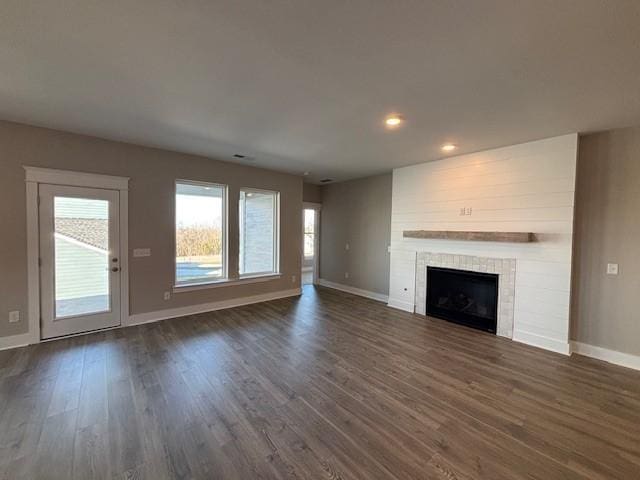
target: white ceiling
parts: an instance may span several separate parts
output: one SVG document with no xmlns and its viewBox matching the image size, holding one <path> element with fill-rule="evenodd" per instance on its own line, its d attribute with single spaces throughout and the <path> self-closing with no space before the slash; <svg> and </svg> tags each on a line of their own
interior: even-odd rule
<svg viewBox="0 0 640 480">
<path fill-rule="evenodd" d="M 640 0 L 489 0 L 389 1 L 141 0 L 0 0 L 0 118 L 273 168 L 300 174 L 309 170 L 312 182 L 326 177 L 342 180 L 443 157 L 438 147 L 449 140 L 458 144 L 462 153 L 568 133 L 600 130 L 640 123 Z M 404 127 L 391 133 L 383 128 L 384 115 L 395 110 L 408 119 Z M 252 156 L 252 160 L 235 160 L 234 152 Z"/>
</svg>

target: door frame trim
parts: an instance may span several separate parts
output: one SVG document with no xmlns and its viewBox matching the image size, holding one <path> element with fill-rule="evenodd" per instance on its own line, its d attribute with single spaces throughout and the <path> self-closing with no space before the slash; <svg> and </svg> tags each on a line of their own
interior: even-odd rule
<svg viewBox="0 0 640 480">
<path fill-rule="evenodd" d="M 121 276 L 120 281 L 120 304 L 121 326 L 127 325 L 129 318 L 129 282 L 128 267 L 129 263 L 128 234 L 128 190 L 129 178 L 115 176 L 28 166 L 22 166 L 25 170 L 26 194 L 27 250 L 28 298 L 28 329 L 27 336 L 29 344 L 41 342 L 40 308 L 39 225 L 39 202 L 38 198 L 39 184 L 47 184 L 116 190 L 119 191 L 120 253 Z"/>
<path fill-rule="evenodd" d="M 303 239 L 302 252 L 302 264 L 304 268 L 304 223 L 304 210 L 310 209 L 315 210 L 314 229 L 314 252 L 313 279 L 313 284 L 318 286 L 320 279 L 319 273 L 320 263 L 320 218 L 322 207 L 322 203 L 310 202 L 303 202 L 302 219 L 302 235 Z M 302 273 L 301 271 L 300 278 L 302 282 Z"/>
</svg>

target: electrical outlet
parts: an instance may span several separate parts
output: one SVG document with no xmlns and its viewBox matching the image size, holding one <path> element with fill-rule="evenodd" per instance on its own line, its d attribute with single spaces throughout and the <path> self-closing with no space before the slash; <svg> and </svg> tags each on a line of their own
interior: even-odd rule
<svg viewBox="0 0 640 480">
<path fill-rule="evenodd" d="M 345 272 L 344 275 L 345 279 L 348 279 L 349 277 L 349 272 Z"/>
<path fill-rule="evenodd" d="M 169 291 L 165 291 L 167 292 L 164 292 L 164 296 L 163 297 L 165 301 L 170 299 L 171 297 L 171 293 Z"/>
<path fill-rule="evenodd" d="M 608 263 L 607 266 L 607 274 L 612 275 L 618 275 L 618 264 L 616 263 Z"/>
<path fill-rule="evenodd" d="M 460 208 L 460 216 L 468 216 L 472 215 L 472 207 L 464 207 Z"/>
<path fill-rule="evenodd" d="M 20 312 L 18 311 L 12 311 L 10 312 L 9 313 L 9 323 L 16 323 L 20 321 Z"/>
<path fill-rule="evenodd" d="M 350 250 L 350 244 L 348 243 L 346 243 L 345 248 L 346 251 Z"/>
</svg>

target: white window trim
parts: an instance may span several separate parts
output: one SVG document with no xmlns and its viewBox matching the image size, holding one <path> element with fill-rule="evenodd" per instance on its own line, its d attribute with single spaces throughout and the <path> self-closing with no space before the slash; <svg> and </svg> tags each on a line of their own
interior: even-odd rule
<svg viewBox="0 0 640 480">
<path fill-rule="evenodd" d="M 275 211 L 274 216 L 274 249 L 273 253 L 274 257 L 274 271 L 254 272 L 243 274 L 238 273 L 240 279 L 247 279 L 278 275 L 279 277 L 281 273 L 280 264 L 280 216 L 280 192 L 274 190 L 260 189 L 249 187 L 240 187 L 238 195 L 242 192 L 258 193 L 265 194 L 275 194 L 275 203 L 274 207 Z M 240 227 L 238 230 L 238 254 L 240 251 Z M 238 227 L 241 220 L 242 219 L 238 218 Z M 239 260 L 238 262 L 238 271 L 240 267 Z"/>
<path fill-rule="evenodd" d="M 120 248 L 120 268 L 121 272 L 120 287 L 121 304 L 120 309 L 120 316 L 121 326 L 127 326 L 129 322 L 129 277 L 128 266 L 129 262 L 128 239 L 128 190 L 129 178 L 116 176 L 89 173 L 29 166 L 23 166 L 25 171 L 26 193 L 27 249 L 28 301 L 28 332 L 25 338 L 28 344 L 39 343 L 41 339 L 40 314 L 39 219 L 38 193 L 40 184 L 47 184 L 119 190 Z"/>
<path fill-rule="evenodd" d="M 311 209 L 318 210 L 318 211 L 322 209 L 322 205 L 321 203 L 311 202 L 303 202 L 303 209 Z"/>
<path fill-rule="evenodd" d="M 205 282 L 187 284 L 175 285 L 173 288 L 173 293 L 180 293 L 215 288 L 247 284 L 260 283 L 281 279 L 282 274 L 278 273 L 270 273 L 268 274 L 247 275 L 240 278 L 227 279 Z"/>
<path fill-rule="evenodd" d="M 92 188 L 100 188 L 123 191 L 128 191 L 128 187 L 129 177 L 124 177 L 64 170 L 27 166 L 23 166 L 25 173 L 25 182 L 43 183 L 67 186 L 74 186 Z"/>
<path fill-rule="evenodd" d="M 174 282 L 173 292 L 182 291 L 186 291 L 184 288 L 196 286 L 202 287 L 208 285 L 214 285 L 229 280 L 228 259 L 228 240 L 229 236 L 228 221 L 228 210 L 229 206 L 228 197 L 229 185 L 212 182 L 188 180 L 186 179 L 176 179 L 174 182 L 174 254 L 173 258 Z M 177 188 L 178 183 L 179 184 L 218 188 L 222 188 L 223 192 L 222 219 L 221 218 L 222 228 L 222 277 L 210 280 L 194 281 L 187 281 L 179 282 L 177 278 L 177 210 L 176 206 Z"/>
<path fill-rule="evenodd" d="M 302 234 L 303 242 L 302 249 L 303 265 L 305 259 L 313 258 L 313 284 L 319 284 L 319 272 L 320 264 L 319 260 L 320 254 L 320 218 L 322 207 L 322 203 L 310 202 L 303 202 L 302 219 Z M 315 210 L 314 241 L 314 247 L 315 255 L 312 257 L 306 257 L 304 254 L 304 235 L 305 237 L 304 212 L 307 209 Z"/>
</svg>

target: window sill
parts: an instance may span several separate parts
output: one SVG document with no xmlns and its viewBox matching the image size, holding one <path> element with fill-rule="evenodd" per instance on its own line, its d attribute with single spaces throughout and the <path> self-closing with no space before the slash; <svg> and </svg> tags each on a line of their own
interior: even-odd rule
<svg viewBox="0 0 640 480">
<path fill-rule="evenodd" d="M 207 282 L 174 285 L 173 289 L 173 293 L 179 293 L 205 289 L 218 288 L 239 285 L 265 282 L 278 279 L 282 277 L 282 274 L 277 273 L 275 274 L 270 274 L 250 276 L 244 276 L 240 278 L 232 279 L 226 279 Z"/>
</svg>

